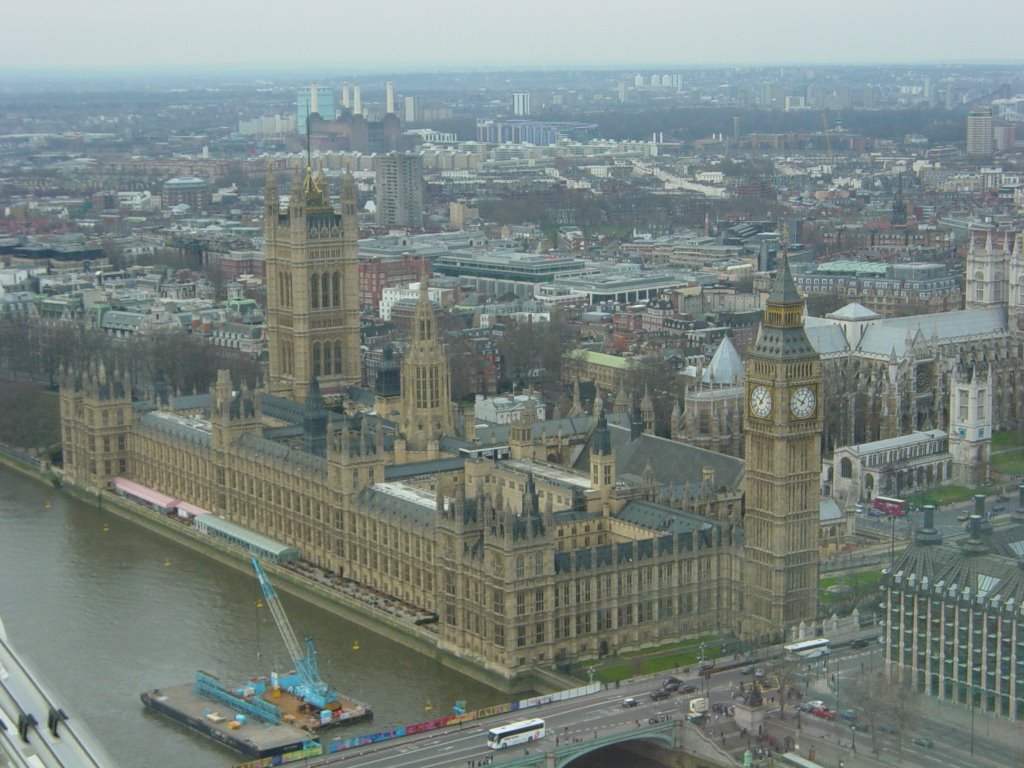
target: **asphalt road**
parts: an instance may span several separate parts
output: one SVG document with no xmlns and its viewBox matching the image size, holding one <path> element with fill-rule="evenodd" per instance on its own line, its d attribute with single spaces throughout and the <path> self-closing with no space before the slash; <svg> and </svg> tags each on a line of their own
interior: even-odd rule
<svg viewBox="0 0 1024 768">
<path fill-rule="evenodd" d="M 630 731 L 656 717 L 684 717 L 691 698 L 706 695 L 711 703 L 732 704 L 741 684 L 748 685 L 751 679 L 737 668 L 713 673 L 708 682 L 692 676 L 682 678 L 698 686 L 698 692 L 655 701 L 649 696 L 665 675 L 635 681 L 588 696 L 435 732 L 399 739 L 308 760 L 308 767 L 341 765 L 380 768 L 460 768 L 492 758 L 494 766 L 522 756 L 524 749 L 548 749 L 577 739 L 585 741 Z M 916 716 L 896 733 L 878 733 L 875 742 L 869 732 L 852 732 L 844 720 L 827 721 L 802 712 L 797 719 L 794 702 L 787 702 L 783 726 L 791 730 L 803 756 L 813 747 L 822 765 L 837 766 L 840 758 L 848 768 L 893 764 L 931 768 L 958 766 L 993 768 L 1023 764 L 1024 753 L 1015 724 L 982 714 L 975 715 L 973 731 L 970 710 L 919 696 Z M 821 660 L 811 662 L 803 700 L 820 699 L 836 711 L 844 710 L 843 694 L 857 677 L 882 667 L 881 649 L 873 639 L 866 649 L 834 648 L 826 669 Z M 486 731 L 493 726 L 529 717 L 543 717 L 549 733 L 541 744 L 493 751 L 486 746 Z M 926 737 L 934 743 L 930 749 L 912 744 L 911 738 Z M 626 708 L 622 705 L 624 697 L 635 697 L 638 706 Z M 705 725 L 705 732 L 715 729 L 713 716 Z M 834 673 L 838 682 L 838 694 L 831 678 Z M 754 666 L 767 666 L 769 662 L 754 662 Z M 777 710 L 771 717 L 779 722 Z"/>
</svg>

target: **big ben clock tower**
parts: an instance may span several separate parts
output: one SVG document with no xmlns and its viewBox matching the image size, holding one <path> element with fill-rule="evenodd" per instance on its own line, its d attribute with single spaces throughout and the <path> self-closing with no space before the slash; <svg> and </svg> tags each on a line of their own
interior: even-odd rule
<svg viewBox="0 0 1024 768">
<path fill-rule="evenodd" d="M 817 618 L 819 558 L 818 550 L 820 442 L 822 428 L 819 357 L 809 341 L 803 326 L 803 301 L 797 292 L 785 253 L 766 305 L 764 321 L 746 362 L 745 455 L 745 570 L 741 601 L 742 633 L 749 639 L 775 639 L 786 634 L 791 626 Z"/>
</svg>

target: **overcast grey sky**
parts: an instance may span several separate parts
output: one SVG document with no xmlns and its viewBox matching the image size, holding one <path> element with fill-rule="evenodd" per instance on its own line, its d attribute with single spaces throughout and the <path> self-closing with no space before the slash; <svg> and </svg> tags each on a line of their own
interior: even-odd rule
<svg viewBox="0 0 1024 768">
<path fill-rule="evenodd" d="M 842 63 L 1024 60 L 1021 38 L 1024 4 L 1021 0 L 975 0 L 955 3 L 932 0 L 780 0 L 774 3 L 749 0 L 514 0 L 507 2 L 467 0 L 365 2 L 349 0 L 310 0 L 272 3 L 229 0 L 52 0 L 48 2 L 12 2 L 4 9 L 0 67 L 22 69 L 167 68 L 223 66 L 267 68 L 325 65 L 339 71 L 509 68 L 554 65 L 603 66 L 810 63 Z"/>
</svg>

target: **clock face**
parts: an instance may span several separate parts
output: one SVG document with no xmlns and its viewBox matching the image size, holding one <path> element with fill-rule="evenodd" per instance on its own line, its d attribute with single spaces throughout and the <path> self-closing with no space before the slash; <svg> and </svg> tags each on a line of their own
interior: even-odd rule
<svg viewBox="0 0 1024 768">
<path fill-rule="evenodd" d="M 758 385 L 752 389 L 750 395 L 750 407 L 753 414 L 764 419 L 771 411 L 772 407 L 772 398 L 770 390 L 767 387 Z"/>
<path fill-rule="evenodd" d="M 806 418 L 811 415 L 814 411 L 816 400 L 814 392 L 808 387 L 802 386 L 797 388 L 792 392 L 790 404 L 793 415 L 798 418 Z"/>
</svg>

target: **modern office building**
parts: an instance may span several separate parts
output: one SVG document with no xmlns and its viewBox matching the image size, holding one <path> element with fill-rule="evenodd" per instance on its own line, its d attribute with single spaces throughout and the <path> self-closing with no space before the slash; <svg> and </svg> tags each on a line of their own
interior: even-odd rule
<svg viewBox="0 0 1024 768">
<path fill-rule="evenodd" d="M 527 117 L 531 115 L 531 101 L 529 92 L 513 92 L 512 99 L 513 115 L 520 117 Z"/>
<path fill-rule="evenodd" d="M 175 177 L 165 182 L 162 187 L 161 200 L 162 206 L 167 209 L 180 205 L 188 205 L 192 212 L 205 210 L 211 202 L 210 184 L 203 178 L 195 177 Z"/>
<path fill-rule="evenodd" d="M 298 89 L 296 99 L 296 128 L 299 135 L 306 135 L 307 116 L 318 114 L 322 119 L 330 121 L 335 118 L 334 94 L 332 88 L 325 86 L 319 86 L 315 83 L 309 86 L 305 86 Z"/>
<path fill-rule="evenodd" d="M 507 120 L 497 120 L 482 118 L 477 120 L 477 141 L 492 144 L 530 144 L 540 146 L 554 145 L 562 139 L 585 142 L 597 137 L 598 126 L 594 124 L 567 122 L 544 122 L 519 119 Z"/>
<path fill-rule="evenodd" d="M 970 112 L 967 117 L 967 127 L 966 152 L 968 156 L 982 158 L 991 156 L 993 151 L 993 130 L 992 113 L 990 108 L 979 108 Z"/>
<path fill-rule="evenodd" d="M 379 225 L 417 228 L 423 225 L 423 165 L 422 158 L 415 154 L 393 152 L 375 158 L 376 188 L 376 220 Z"/>
<path fill-rule="evenodd" d="M 1024 581 L 1021 577 L 1021 553 L 1024 549 L 1024 485 L 1009 519 L 991 523 L 982 513 L 970 517 L 967 531 L 946 541 L 934 526 L 934 507 L 925 507 L 923 528 L 915 533 L 912 545 L 883 573 L 884 626 L 882 638 L 885 656 L 895 678 L 926 695 L 1014 720 L 1024 717 Z"/>
</svg>

